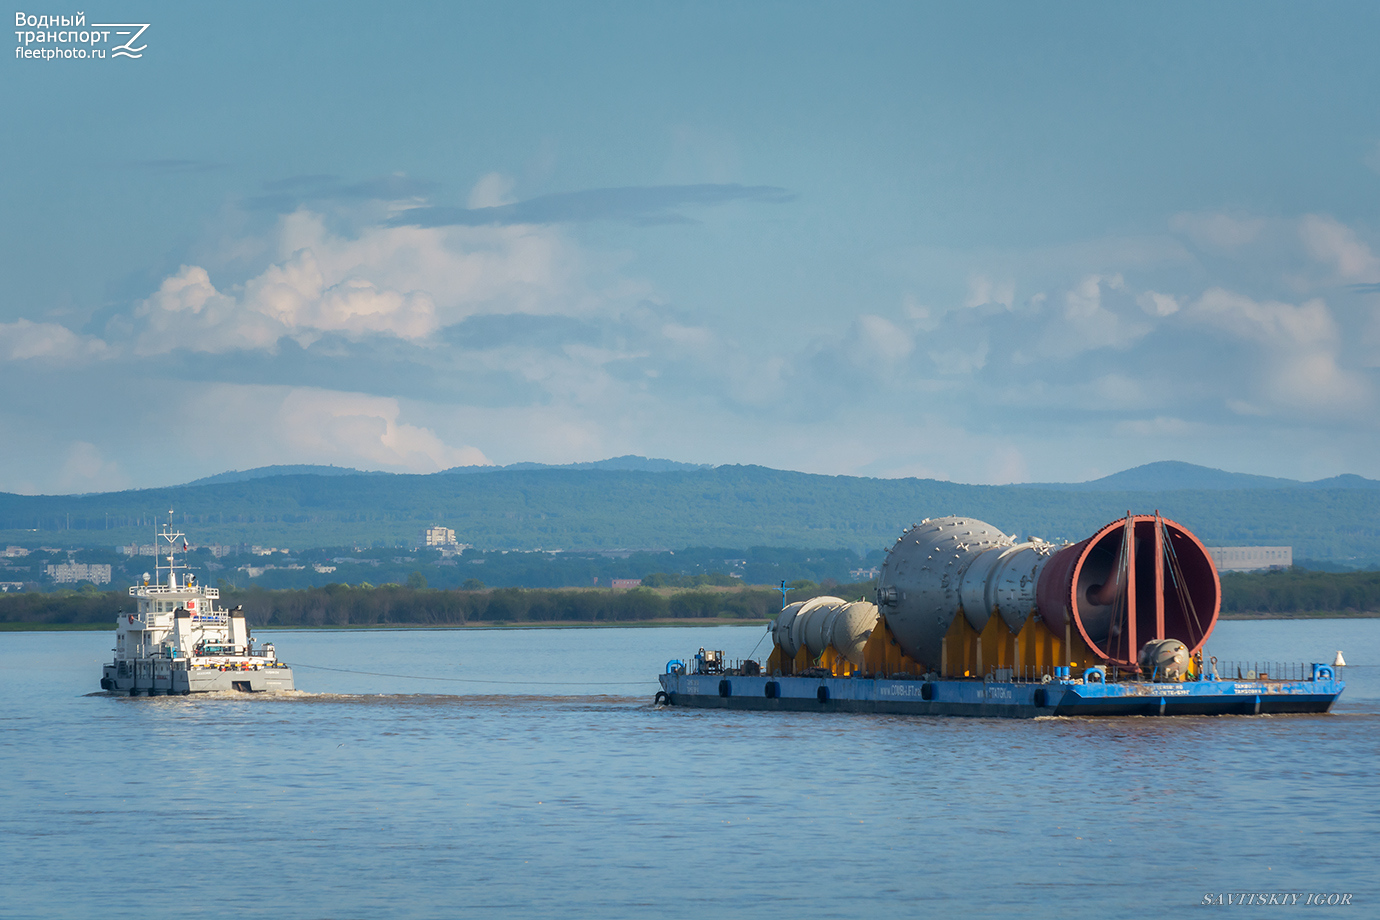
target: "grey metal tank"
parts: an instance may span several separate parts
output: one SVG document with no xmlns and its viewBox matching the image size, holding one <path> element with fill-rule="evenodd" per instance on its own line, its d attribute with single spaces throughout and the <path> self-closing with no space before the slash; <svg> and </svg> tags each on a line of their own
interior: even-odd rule
<svg viewBox="0 0 1380 920">
<path fill-rule="evenodd" d="M 862 666 L 862 648 L 879 622 L 877 605 L 867 602 L 851 602 L 832 596 L 820 596 L 807 601 L 790 604 L 779 614 L 772 628 L 773 640 L 787 658 L 793 658 L 803 648 L 813 657 L 819 656 L 826 648 L 831 647 L 855 666 Z"/>
<path fill-rule="evenodd" d="M 773 624 L 772 635 L 774 644 L 779 647 L 786 658 L 794 658 L 799 650 L 794 637 L 794 624 L 800 609 L 804 606 L 804 602 L 795 602 L 784 607 Z"/>
<path fill-rule="evenodd" d="M 993 526 L 971 518 L 949 517 L 927 520 L 908 529 L 890 550 L 879 577 L 877 603 L 901 649 L 914 660 L 931 667 L 940 666 L 943 638 L 959 613 L 980 633 L 996 613 L 1014 635 L 1037 613 L 1054 635 L 1080 638 L 1098 657 L 1114 664 L 1135 664 L 1142 639 L 1179 639 L 1192 655 L 1202 648 L 1216 621 L 1220 607 L 1220 584 L 1208 551 L 1189 531 L 1157 513 L 1114 520 L 1080 543 L 1056 545 L 1035 538 L 1019 543 Z"/>
<path fill-rule="evenodd" d="M 968 517 L 945 517 L 924 521 L 905 531 L 891 548 L 881 570 L 877 591 L 878 605 L 901 649 L 913 659 L 933 667 L 940 663 L 942 641 L 957 615 L 962 613 L 974 630 L 981 631 L 994 613 L 1000 614 L 1012 632 L 1018 632 L 1036 606 L 1036 586 L 1041 569 L 1058 547 L 1038 540 L 1019 543 L 990 524 Z"/>
<path fill-rule="evenodd" d="M 864 662 L 863 652 L 865 644 L 880 623 L 880 616 L 877 606 L 871 602 L 859 601 L 848 604 L 836 613 L 832 620 L 826 640 L 840 655 L 856 667 L 861 667 Z"/>
</svg>

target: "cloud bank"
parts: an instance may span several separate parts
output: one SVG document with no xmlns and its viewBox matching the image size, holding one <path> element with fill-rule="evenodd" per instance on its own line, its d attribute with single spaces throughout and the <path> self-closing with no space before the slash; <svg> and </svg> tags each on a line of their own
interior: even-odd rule
<svg viewBox="0 0 1380 920">
<path fill-rule="evenodd" d="M 1217 214 L 1178 215 L 1157 239 L 1098 241 L 1053 261 L 1046 252 L 979 252 L 951 262 L 943 285 L 899 280 L 892 300 L 839 306 L 831 327 L 793 332 L 788 304 L 774 321 L 788 333 L 768 340 L 733 317 L 674 299 L 572 231 L 579 223 L 605 219 L 647 225 L 680 220 L 684 208 L 736 202 L 782 204 L 790 195 L 772 186 L 704 185 L 601 189 L 514 201 L 512 181 L 495 172 L 474 185 L 467 208 L 411 207 L 430 187 L 401 176 L 352 184 L 332 177 L 297 177 L 270 189 L 258 204 L 283 211 L 267 232 L 236 246 L 259 257 L 246 273 L 188 261 L 98 326 L 80 328 L 40 315 L 0 325 L 0 378 L 30 394 L 29 404 L 0 409 L 0 425 L 12 435 L 44 417 L 41 451 L 67 460 L 45 466 L 8 447 L 12 490 L 84 490 L 188 479 L 230 468 L 296 461 L 417 472 L 492 462 L 568 462 L 636 452 L 699 462 L 747 462 L 832 473 L 933 476 L 977 483 L 1092 476 L 1166 457 L 1242 467 L 1219 457 L 1268 452 L 1271 443 L 1303 444 L 1301 475 L 1380 471 L 1362 462 L 1376 443 L 1380 344 L 1380 262 L 1365 231 L 1320 214 L 1289 219 Z M 130 432 L 193 424 L 206 433 L 173 453 Z M 347 209 L 370 201 L 392 216 L 368 218 Z"/>
</svg>

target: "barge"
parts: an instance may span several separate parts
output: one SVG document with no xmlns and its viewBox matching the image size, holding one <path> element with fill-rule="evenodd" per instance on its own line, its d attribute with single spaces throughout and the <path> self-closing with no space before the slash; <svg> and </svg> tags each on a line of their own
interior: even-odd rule
<svg viewBox="0 0 1380 920">
<path fill-rule="evenodd" d="M 103 665 L 100 685 L 103 690 L 137 696 L 142 693 L 150 696 L 225 691 L 259 692 L 294 690 L 293 670 L 277 659 L 273 643 L 254 644 L 242 607 L 218 610 L 219 590 L 202 586 L 176 554 L 180 542 L 184 560 L 188 547 L 184 533 L 173 531 L 169 522 L 156 536 L 158 550 L 153 574 L 144 573 L 141 583 L 127 589 L 134 602 L 133 612 L 120 611 L 117 616 L 113 662 Z"/>
<path fill-rule="evenodd" d="M 721 652 L 702 649 L 688 660 L 667 662 L 656 702 L 688 707 L 781 711 L 827 711 L 975 717 L 1237 715 L 1328 712 L 1344 689 L 1338 660 L 1333 664 L 1227 664 L 1207 656 L 1206 647 L 1220 611 L 1220 581 L 1209 553 L 1188 530 L 1159 514 L 1128 515 L 1078 543 L 1055 544 L 1034 538 L 1021 541 L 983 522 L 957 516 L 927 520 L 909 527 L 887 553 L 873 601 L 818 597 L 785 606 L 770 628 L 773 648 L 768 660 L 726 663 Z"/>
</svg>

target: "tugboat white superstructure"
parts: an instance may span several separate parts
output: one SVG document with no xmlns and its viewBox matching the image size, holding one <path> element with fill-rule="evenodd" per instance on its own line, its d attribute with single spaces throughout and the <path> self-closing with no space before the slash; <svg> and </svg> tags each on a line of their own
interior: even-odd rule
<svg viewBox="0 0 1380 920">
<path fill-rule="evenodd" d="M 203 587 L 177 558 L 178 543 L 184 552 L 188 549 L 184 534 L 171 530 L 171 520 L 155 538 L 166 556 L 155 556 L 155 574 L 144 573 L 142 583 L 128 588 L 137 605 L 133 612 L 122 611 L 117 620 L 115 660 L 104 666 L 101 684 L 103 690 L 127 693 L 131 696 L 221 691 L 281 691 L 294 689 L 292 669 L 278 661 L 272 643 L 254 646 L 241 606 L 227 611 L 217 609 L 219 589 Z"/>
</svg>

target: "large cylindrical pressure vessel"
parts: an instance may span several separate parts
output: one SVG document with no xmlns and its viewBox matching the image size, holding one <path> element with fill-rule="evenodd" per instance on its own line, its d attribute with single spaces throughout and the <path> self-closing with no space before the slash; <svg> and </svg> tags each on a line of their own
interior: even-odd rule
<svg viewBox="0 0 1380 920">
<path fill-rule="evenodd" d="M 794 622 L 793 630 L 797 648 L 804 647 L 813 658 L 819 656 L 828 645 L 828 636 L 832 629 L 834 619 L 846 607 L 848 602 L 840 598 L 829 596 L 820 596 L 807 601 L 800 609 Z"/>
<path fill-rule="evenodd" d="M 795 602 L 784 607 L 775 622 L 772 633 L 774 644 L 781 649 L 782 653 L 787 659 L 793 659 L 799 651 L 793 637 L 793 630 L 794 622 L 804 602 Z"/>
<path fill-rule="evenodd" d="M 1120 664 L 1136 665 L 1140 648 L 1152 639 L 1178 639 L 1194 654 L 1201 649 L 1215 625 L 1220 608 L 1220 580 L 1209 553 L 1193 534 L 1175 522 L 1157 515 L 1136 515 L 1111 522 L 1091 537 L 1055 552 L 1041 573 L 1037 590 L 1038 609 L 1047 625 L 1057 634 L 1069 626 L 1102 658 Z"/>
<path fill-rule="evenodd" d="M 916 661 L 935 668 L 940 665 L 943 639 L 961 612 L 974 631 L 981 631 L 996 613 L 1012 634 L 1019 633 L 1031 616 L 1038 614 L 1059 639 L 1075 631 L 1102 660 L 1135 664 L 1139 645 L 1156 638 L 1178 638 L 1196 653 L 1214 626 L 1220 602 L 1220 586 L 1209 554 L 1193 536 L 1176 523 L 1154 515 L 1133 516 L 1132 539 L 1126 533 L 1127 520 L 1115 521 L 1081 544 L 1058 546 L 1034 538 L 1020 544 L 987 523 L 957 516 L 928 520 L 906 531 L 889 552 L 878 581 L 877 602 L 902 651 Z"/>
<path fill-rule="evenodd" d="M 934 666 L 940 663 L 941 642 L 961 608 L 974 628 L 981 631 L 990 615 L 990 608 L 967 609 L 961 602 L 962 576 L 976 559 L 991 551 L 1004 551 L 1014 546 L 1013 539 L 989 524 L 969 518 L 945 517 L 922 522 L 905 531 L 889 551 L 879 577 L 876 602 L 901 649 L 914 660 Z"/>
<path fill-rule="evenodd" d="M 831 622 L 831 629 L 826 637 L 826 644 L 832 646 L 838 654 L 856 667 L 862 667 L 864 663 L 863 648 L 879 624 L 880 616 L 876 605 L 865 601 L 849 603 L 835 614 Z"/>
</svg>

